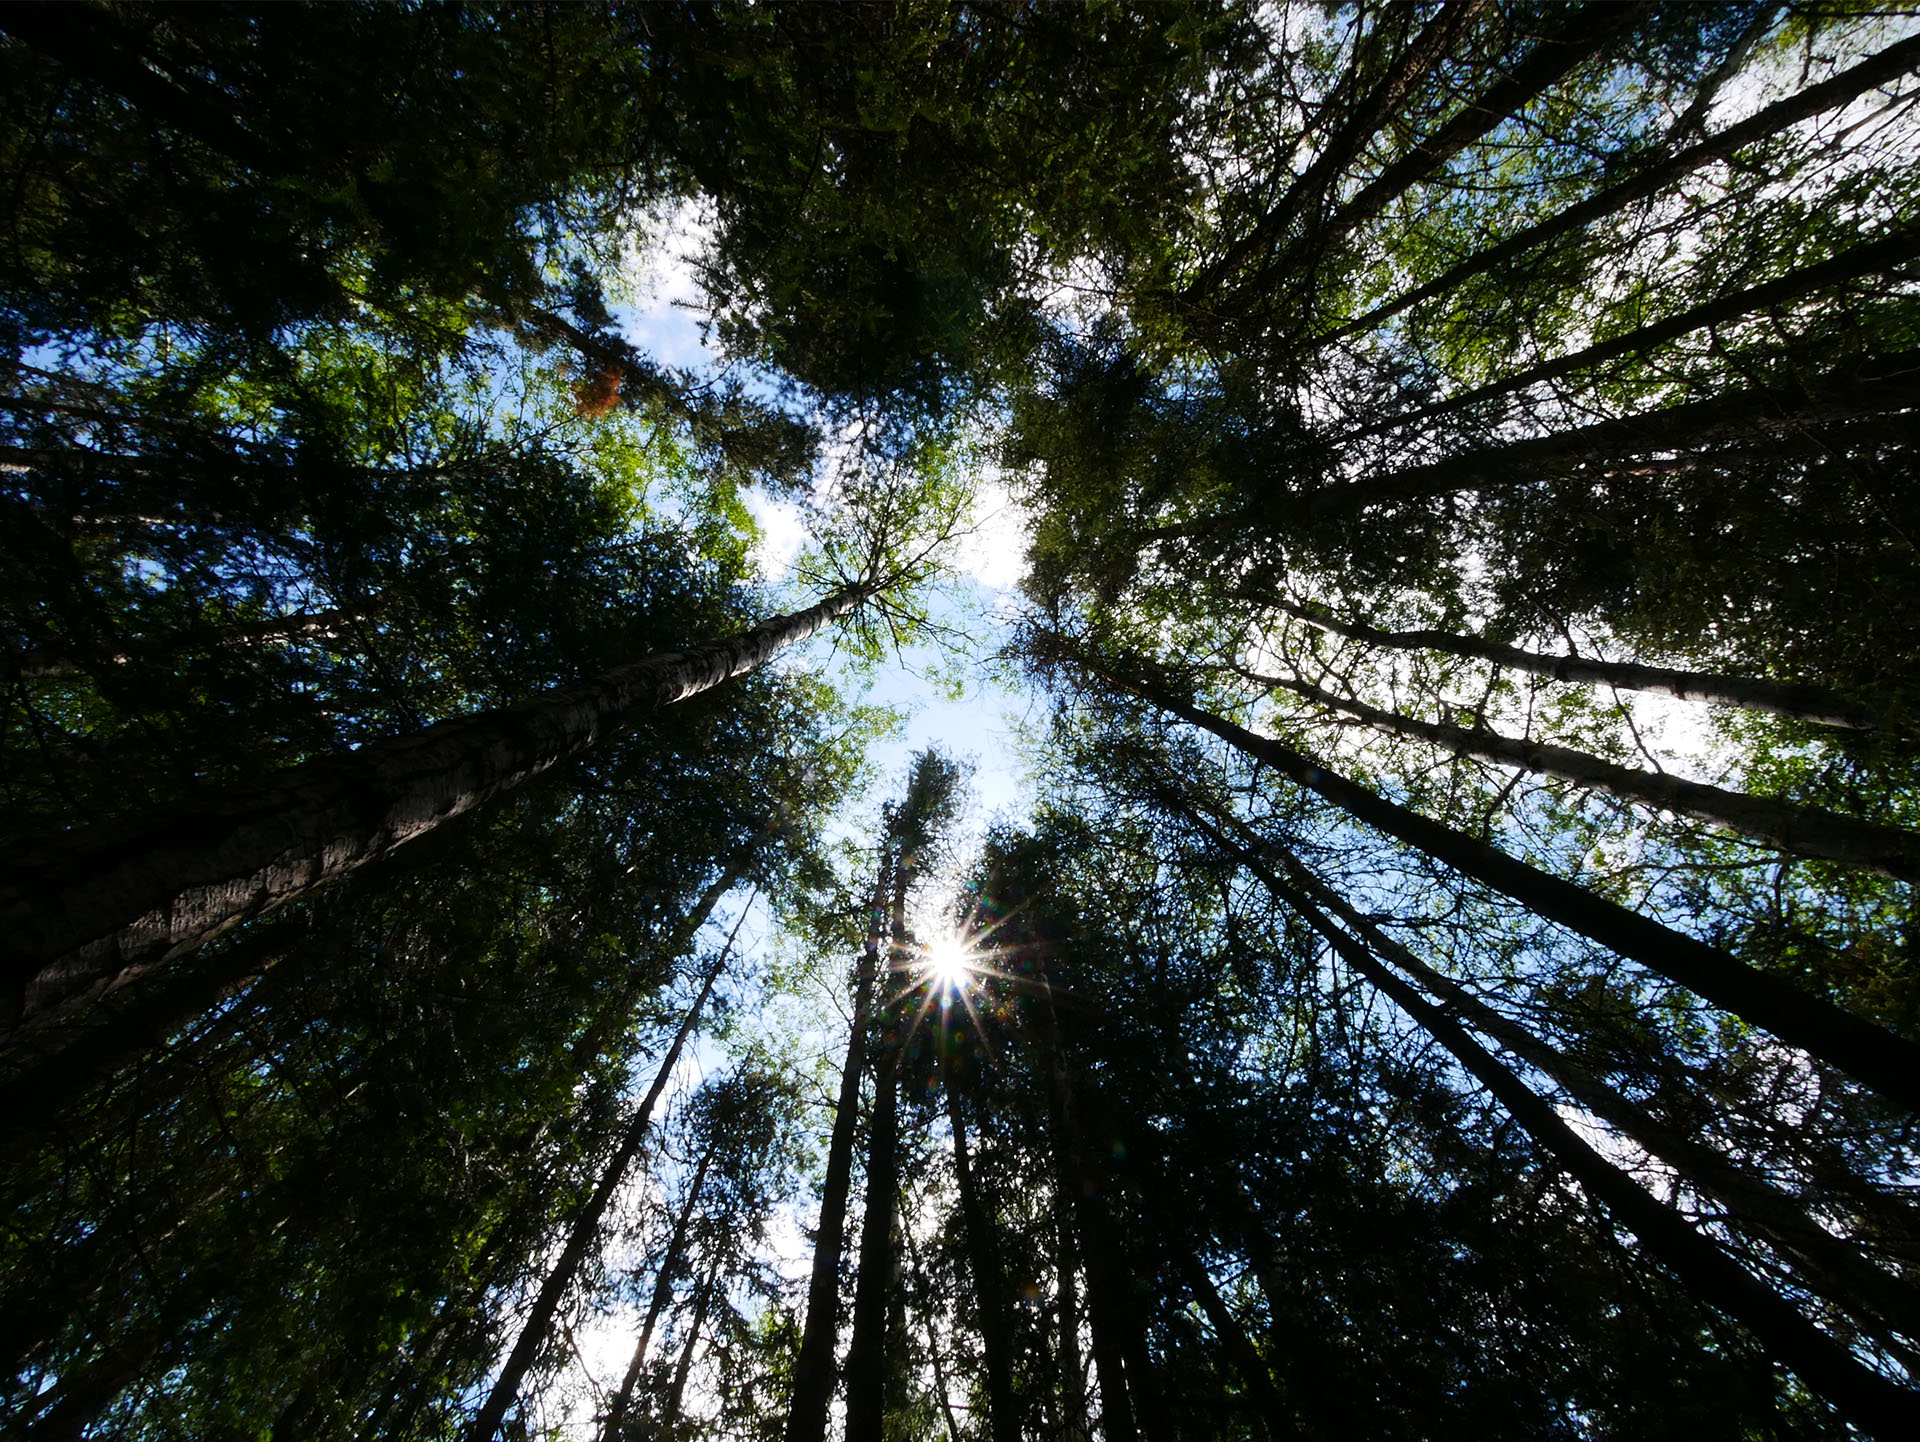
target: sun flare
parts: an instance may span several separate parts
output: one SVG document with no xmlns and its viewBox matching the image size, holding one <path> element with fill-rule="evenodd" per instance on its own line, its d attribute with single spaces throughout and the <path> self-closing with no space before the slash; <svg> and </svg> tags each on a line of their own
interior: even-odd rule
<svg viewBox="0 0 1920 1442">
<path fill-rule="evenodd" d="M 972 954 L 967 946 L 958 936 L 949 935 L 937 938 L 925 947 L 925 966 L 929 978 L 939 989 L 957 992 L 973 978 L 974 970 Z"/>
</svg>

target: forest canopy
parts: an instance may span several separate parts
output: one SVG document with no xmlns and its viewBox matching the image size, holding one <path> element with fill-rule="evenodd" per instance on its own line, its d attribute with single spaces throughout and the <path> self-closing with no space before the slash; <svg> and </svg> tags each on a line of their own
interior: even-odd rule
<svg viewBox="0 0 1920 1442">
<path fill-rule="evenodd" d="M 0 5 L 0 1227 L 0 1436 L 17 1439 L 1141 1442 L 1920 1436 L 1920 488 L 1920 27 L 1911 11 L 1840 0 L 1515 0 L 199 5 L 83 0 Z M 905 703 L 946 692 L 1019 713 L 1018 758 L 962 727 L 910 747 Z"/>
</svg>

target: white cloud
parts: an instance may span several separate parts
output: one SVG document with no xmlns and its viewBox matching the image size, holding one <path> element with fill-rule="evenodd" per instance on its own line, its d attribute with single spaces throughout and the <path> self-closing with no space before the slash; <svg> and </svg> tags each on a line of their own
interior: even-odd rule
<svg viewBox="0 0 1920 1442">
<path fill-rule="evenodd" d="M 989 591 L 1009 591 L 1024 573 L 1028 531 L 1028 515 L 998 478 L 990 474 L 982 483 L 975 500 L 973 530 L 957 539 L 953 557 L 954 568 Z"/>
<path fill-rule="evenodd" d="M 803 512 L 793 503 L 776 500 L 756 491 L 743 492 L 743 501 L 760 529 L 760 537 L 754 549 L 755 563 L 767 581 L 777 581 L 783 578 L 809 536 Z"/>
<path fill-rule="evenodd" d="M 628 339 L 664 364 L 689 369 L 711 367 L 718 359 L 700 333 L 705 299 L 698 280 L 697 262 L 711 240 L 715 223 L 711 207 L 703 202 L 683 202 L 671 211 L 647 217 L 643 226 L 637 228 L 626 249 L 621 288 L 634 299 L 625 329 Z"/>
</svg>

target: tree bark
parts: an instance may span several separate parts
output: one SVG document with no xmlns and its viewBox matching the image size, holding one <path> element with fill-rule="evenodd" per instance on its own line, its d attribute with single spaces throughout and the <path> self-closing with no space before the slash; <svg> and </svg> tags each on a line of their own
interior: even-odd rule
<svg viewBox="0 0 1920 1442">
<path fill-rule="evenodd" d="M 899 1189 L 898 1078 L 902 1037 L 897 1034 L 878 1038 L 875 1095 L 870 1124 L 865 1203 L 857 1268 L 854 1311 L 846 1364 L 846 1442 L 882 1442 L 890 1369 L 888 1322 L 891 1302 L 899 1287 L 896 1235 Z M 916 859 L 907 851 L 908 841 L 897 815 L 895 831 L 901 851 L 894 869 L 890 913 L 891 947 L 877 1015 L 883 1024 L 894 1020 L 893 980 L 907 947 L 906 899 L 916 871 Z"/>
<path fill-rule="evenodd" d="M 40 857 L 14 868 L 0 894 L 0 935 L 5 937 L 4 1020 L 8 1025 L 79 996 L 146 974 L 206 941 L 360 866 L 560 764 L 654 712 L 751 670 L 855 608 L 874 587 L 846 588 L 807 610 L 768 621 L 737 637 L 654 655 L 551 690 L 518 705 L 461 717 L 339 757 L 305 763 L 211 803 L 177 806 L 160 815 L 48 847 Z"/>
<path fill-rule="evenodd" d="M 1279 526 L 1296 531 L 1383 505 L 1503 489 L 1537 481 L 1595 474 L 1629 457 L 1666 452 L 1695 453 L 1702 464 L 1711 464 L 1715 454 L 1702 448 L 1763 433 L 1779 447 L 1825 455 L 1824 448 L 1803 447 L 1794 433 L 1806 427 L 1904 415 L 1920 405 L 1920 351 L 1877 354 L 1864 365 L 1790 386 L 1756 387 L 1474 450 L 1378 476 L 1290 493 L 1277 491 L 1262 500 L 1206 518 L 1138 529 L 1125 539 L 1136 547 L 1194 537 L 1220 537 Z"/>
<path fill-rule="evenodd" d="M 709 1273 L 699 1290 L 694 1313 L 670 1386 L 662 1414 L 668 1439 L 678 1438 L 681 1434 L 680 1426 L 685 1391 L 697 1345 L 705 1325 L 718 1284 L 718 1276 Z"/>
<path fill-rule="evenodd" d="M 1627 1175 L 1595 1152 L 1542 1100 L 1443 1011 L 1373 957 L 1368 949 L 1297 893 L 1289 904 L 1354 968 L 1435 1039 L 1494 1096 L 1528 1135 L 1694 1294 L 1750 1331 L 1765 1347 L 1841 1413 L 1875 1437 L 1910 1437 L 1920 1425 L 1920 1394 L 1876 1374 Z M 1229 844 L 1229 852 L 1265 883 L 1279 880 L 1255 857 Z"/>
<path fill-rule="evenodd" d="M 1920 229 L 1905 226 L 1829 258 L 1743 290 L 1723 295 L 1632 331 L 1535 365 L 1437 402 L 1389 418 L 1348 434 L 1347 440 L 1388 433 L 1434 416 L 1456 412 L 1614 359 L 1643 352 L 1697 330 L 1738 320 L 1829 287 L 1877 273 L 1893 273 L 1912 264 L 1920 246 Z"/>
<path fill-rule="evenodd" d="M 644 1367 L 652 1336 L 659 1319 L 672 1297 L 674 1276 L 683 1264 L 688 1230 L 717 1147 L 717 1142 L 710 1142 L 701 1158 L 675 1221 L 652 1291 L 640 1334 L 627 1370 L 603 1422 L 600 1442 L 618 1442 L 638 1379 Z"/>
<path fill-rule="evenodd" d="M 1766 679 L 1536 653 L 1478 637 L 1431 629 L 1392 632 L 1326 616 L 1273 594 L 1245 593 L 1243 599 L 1272 606 L 1318 629 L 1376 646 L 1405 650 L 1432 650 L 1469 659 L 1484 660 L 1511 669 L 1570 683 L 1586 683 L 1661 695 L 1688 702 L 1739 707 L 1842 729 L 1873 730 L 1881 723 L 1873 710 L 1824 687 Z"/>
<path fill-rule="evenodd" d="M 1387 76 L 1367 94 L 1304 170 L 1243 238 L 1203 269 L 1182 294 L 1188 304 L 1198 304 L 1255 254 L 1272 245 L 1285 229 L 1299 221 L 1310 231 L 1315 227 L 1323 197 L 1342 171 L 1354 162 L 1381 128 L 1398 113 L 1407 95 L 1442 61 L 1479 12 L 1487 8 L 1485 0 L 1449 0 L 1396 60 Z"/>
<path fill-rule="evenodd" d="M 331 639 L 338 637 L 346 626 L 365 617 L 336 609 L 233 624 L 195 634 L 191 632 L 149 642 L 135 641 L 132 648 L 91 659 L 120 667 L 144 660 L 156 664 L 179 654 L 310 638 Z M 41 650 L 22 653 L 17 658 L 17 674 L 24 679 L 39 679 L 72 674 L 84 668 L 81 662 L 61 652 Z"/>
<path fill-rule="evenodd" d="M 492 1442 L 528 1371 L 546 1341 L 559 1307 L 597 1236 L 600 1222 L 649 1130 L 652 1110 L 664 1090 L 712 990 L 728 962 L 739 922 L 683 1019 L 653 1081 L 590 1197 L 574 1215 L 562 1253 L 545 1278 L 515 1344 L 466 1435 L 468 1442 Z"/>
<path fill-rule="evenodd" d="M 1323 346 L 1379 325 L 1421 302 L 1442 295 L 1467 280 L 1493 270 L 1561 236 L 1583 228 L 1659 191 L 1662 186 L 1814 116 L 1844 106 L 1870 90 L 1898 80 L 1920 66 L 1920 37 L 1909 37 L 1826 81 L 1777 102 L 1713 136 L 1635 171 L 1632 175 L 1482 251 L 1476 252 L 1435 277 L 1325 334 L 1317 343 Z"/>
<path fill-rule="evenodd" d="M 1920 1297 L 1811 1218 L 1797 1201 L 1760 1176 L 1743 1171 L 1707 1145 L 1665 1123 L 1623 1095 L 1578 1061 L 1532 1034 L 1429 965 L 1363 915 L 1288 848 L 1257 835 L 1243 820 L 1178 788 L 1169 780 L 1158 793 L 1221 849 L 1254 857 L 1272 854 L 1293 884 L 1262 874 L 1268 889 L 1290 907 L 1303 898 L 1336 916 L 1380 958 L 1397 967 L 1449 1011 L 1564 1088 L 1571 1098 L 1673 1169 L 1692 1189 L 1721 1203 L 1732 1219 L 1780 1251 L 1813 1289 L 1873 1328 L 1920 1337 Z M 1236 846 L 1200 813 L 1202 809 L 1240 838 Z"/>
<path fill-rule="evenodd" d="M 1260 680 L 1351 716 L 1383 734 L 1417 738 L 1455 753 L 1592 788 L 1645 807 L 1686 815 L 1799 857 L 1836 862 L 1908 882 L 1920 880 L 1920 836 L 1809 806 L 1737 792 L 1664 774 L 1627 767 L 1563 746 L 1508 737 L 1497 733 L 1419 720 L 1336 695 L 1299 680 L 1261 676 Z"/>
<path fill-rule="evenodd" d="M 882 1442 L 888 1375 L 892 1361 L 887 1344 L 890 1302 L 899 1282 L 895 1235 L 899 1181 L 898 1150 L 898 1052 L 889 1046 L 878 1063 L 869 1144 L 866 1185 L 852 1325 L 846 1363 L 846 1442 Z"/>
<path fill-rule="evenodd" d="M 1020 1442 L 1019 1418 L 1014 1407 L 1012 1385 L 1012 1346 L 1005 1277 L 999 1262 L 990 1214 L 979 1194 L 969 1155 L 963 1104 L 949 1075 L 946 1101 L 953 1138 L 955 1172 L 967 1249 L 980 1315 L 980 1333 L 985 1362 L 990 1435 L 994 1442 Z"/>
<path fill-rule="evenodd" d="M 1088 1442 L 1087 1394 L 1084 1364 L 1080 1349 L 1080 1312 L 1078 1290 L 1078 1259 L 1070 1198 L 1064 1184 L 1064 1173 L 1057 1170 L 1054 1205 L 1058 1247 L 1057 1284 L 1059 1315 L 1058 1366 L 1062 1399 L 1062 1421 L 1064 1442 Z"/>
<path fill-rule="evenodd" d="M 1645 0 L 1604 0 L 1565 7 L 1559 32 L 1539 41 L 1513 69 L 1364 187 L 1330 219 L 1316 240 L 1322 250 L 1378 216 L 1393 200 L 1520 111 L 1630 25 L 1640 20 L 1654 7 Z"/>
<path fill-rule="evenodd" d="M 856 971 L 853 1016 L 830 1144 L 801 1345 L 794 1366 L 793 1387 L 785 1434 L 786 1442 L 824 1442 L 836 1376 L 835 1361 L 839 1305 L 839 1281 L 863 1061 L 892 865 L 891 833 L 883 842 L 867 942 Z"/>
<path fill-rule="evenodd" d="M 1731 956 L 1382 797 L 1272 739 L 1261 737 L 1186 702 L 1144 677 L 1123 678 L 1097 664 L 1082 662 L 1093 675 L 1209 732 L 1341 808 L 1357 820 L 1528 906 L 1534 912 L 1633 960 L 1912 1109 L 1920 1111 L 1920 1047 L 1822 999 L 1743 964 Z"/>
<path fill-rule="evenodd" d="M 1097 1184 L 1080 1127 L 1050 983 L 1044 980 L 1041 994 L 1042 1050 L 1050 1080 L 1051 1118 L 1058 1187 L 1070 1208 L 1073 1232 L 1084 1244 L 1088 1291 L 1087 1308 L 1093 1364 L 1100 1396 L 1100 1431 L 1104 1442 L 1135 1442 L 1139 1435 L 1128 1381 L 1123 1332 L 1126 1326 L 1124 1304 L 1118 1293 L 1111 1239 L 1097 1200 Z"/>
</svg>

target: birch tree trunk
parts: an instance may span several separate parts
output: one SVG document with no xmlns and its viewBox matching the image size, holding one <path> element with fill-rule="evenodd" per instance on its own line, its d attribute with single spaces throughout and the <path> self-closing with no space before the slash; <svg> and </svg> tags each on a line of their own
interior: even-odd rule
<svg viewBox="0 0 1920 1442">
<path fill-rule="evenodd" d="M 1303 681 L 1262 677 L 1268 683 L 1348 715 L 1385 734 L 1420 739 L 1455 753 L 1592 788 L 1645 807 L 1686 815 L 1800 857 L 1837 862 L 1905 881 L 1920 880 L 1920 836 L 1809 806 L 1745 794 L 1664 774 L 1630 768 L 1561 745 L 1518 739 L 1487 731 L 1419 720 L 1335 695 Z"/>
<path fill-rule="evenodd" d="M 209 803 L 180 805 L 149 818 L 54 846 L 11 871 L 0 891 L 0 933 L 6 957 L 0 1021 L 10 1026 L 49 1007 L 135 979 L 232 928 L 370 862 L 623 731 L 640 718 L 757 668 L 781 648 L 800 642 L 856 607 L 874 587 L 844 589 L 809 609 L 768 621 L 742 635 L 643 658 L 508 707 L 448 720 L 417 733 L 374 743 L 346 756 L 309 762 Z"/>
<path fill-rule="evenodd" d="M 1702 704 L 1724 705 L 1789 717 L 1825 726 L 1857 730 L 1874 730 L 1880 722 L 1872 710 L 1823 687 L 1758 678 L 1537 653 L 1481 638 L 1432 629 L 1393 632 L 1326 616 L 1276 595 L 1249 593 L 1243 598 L 1273 607 L 1323 631 L 1376 646 L 1402 650 L 1431 650 L 1468 659 L 1483 660 L 1511 669 L 1564 682 L 1610 686 Z"/>
<path fill-rule="evenodd" d="M 1726 953 L 1530 865 L 1487 844 L 1390 801 L 1272 739 L 1259 736 L 1185 702 L 1160 685 L 1139 677 L 1123 678 L 1088 662 L 1090 672 L 1209 732 L 1337 806 L 1360 821 L 1521 902 L 1537 913 L 1633 960 L 1912 1109 L 1920 1111 L 1920 1046 L 1789 984 L 1747 966 Z"/>
<path fill-rule="evenodd" d="M 738 921 L 728 943 L 706 975 L 700 990 L 683 1019 L 653 1081 L 590 1197 L 575 1214 L 561 1255 L 545 1277 L 516 1342 L 466 1435 L 468 1442 L 492 1442 L 527 1373 L 547 1339 L 560 1306 L 596 1238 L 602 1218 L 648 1132 L 652 1110 L 664 1090 L 718 978 L 726 967 L 739 928 Z"/>
</svg>

